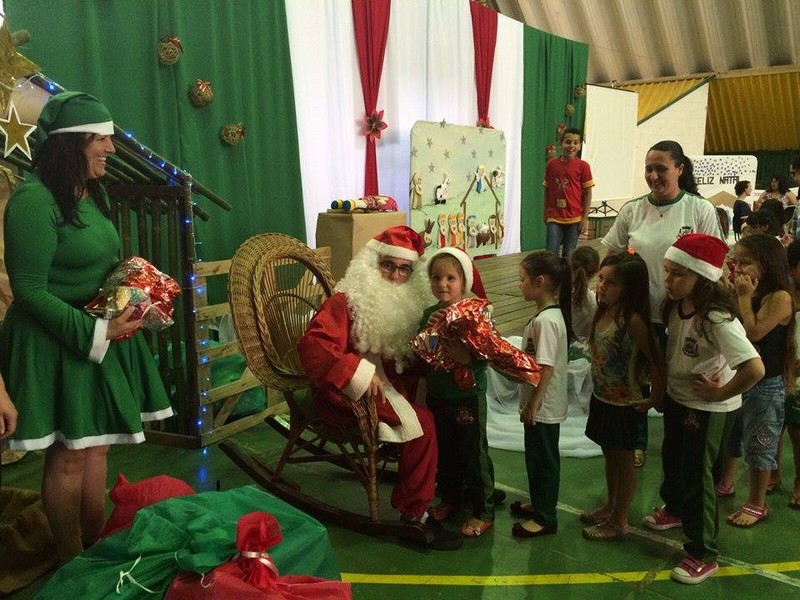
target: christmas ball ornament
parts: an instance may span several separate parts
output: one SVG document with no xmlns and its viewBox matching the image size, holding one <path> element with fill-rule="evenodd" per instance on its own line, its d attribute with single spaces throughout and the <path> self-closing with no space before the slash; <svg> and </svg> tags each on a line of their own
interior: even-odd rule
<svg viewBox="0 0 800 600">
<path fill-rule="evenodd" d="M 552 144 L 548 144 L 545 149 L 546 155 L 546 159 L 549 160 L 556 157 L 556 149 L 554 145 Z"/>
<path fill-rule="evenodd" d="M 565 106 L 564 113 L 566 117 L 570 117 L 574 114 L 575 110 L 575 108 L 573 104 L 567 103 Z"/>
<path fill-rule="evenodd" d="M 563 134 L 567 127 L 565 123 L 560 123 L 557 125 L 556 132 L 557 130 L 557 135 L 560 140 L 561 135 Z"/>
<path fill-rule="evenodd" d="M 220 133 L 220 137 L 223 142 L 229 145 L 235 145 L 242 141 L 246 133 L 243 123 L 229 123 L 222 126 Z"/>
<path fill-rule="evenodd" d="M 577 85 L 574 90 L 574 98 L 579 99 L 585 97 L 586 93 L 586 89 L 584 85 Z"/>
<path fill-rule="evenodd" d="M 202 107 L 211 103 L 214 98 L 214 93 L 210 82 L 199 79 L 196 79 L 189 91 L 190 101 L 197 107 Z"/>
<path fill-rule="evenodd" d="M 183 50 L 181 43 L 177 36 L 164 35 L 159 43 L 157 47 L 159 62 L 164 65 L 175 65 L 180 59 L 180 54 Z"/>
</svg>

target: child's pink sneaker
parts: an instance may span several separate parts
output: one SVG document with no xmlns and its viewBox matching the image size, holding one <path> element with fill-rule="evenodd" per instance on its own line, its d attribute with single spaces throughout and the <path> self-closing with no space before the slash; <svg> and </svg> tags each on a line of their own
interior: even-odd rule
<svg viewBox="0 0 800 600">
<path fill-rule="evenodd" d="M 645 516 L 642 522 L 643 526 L 647 527 L 654 530 L 661 531 L 682 527 L 682 519 L 667 512 L 664 506 L 660 507 L 661 508 L 656 507 L 652 514 Z"/>
<path fill-rule="evenodd" d="M 713 562 L 705 563 L 687 554 L 678 565 L 671 570 L 671 578 L 676 581 L 686 584 L 699 584 L 712 575 L 718 570 L 718 562 Z"/>
</svg>

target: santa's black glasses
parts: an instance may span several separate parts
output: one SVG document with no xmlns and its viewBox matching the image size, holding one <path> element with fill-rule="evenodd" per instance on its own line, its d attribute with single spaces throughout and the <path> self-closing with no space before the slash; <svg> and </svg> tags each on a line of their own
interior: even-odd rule
<svg viewBox="0 0 800 600">
<path fill-rule="evenodd" d="M 413 272 L 413 268 L 408 265 L 398 265 L 391 261 L 387 260 L 379 262 L 379 267 L 382 272 L 387 275 L 393 275 L 396 270 L 401 278 L 408 278 Z"/>
</svg>

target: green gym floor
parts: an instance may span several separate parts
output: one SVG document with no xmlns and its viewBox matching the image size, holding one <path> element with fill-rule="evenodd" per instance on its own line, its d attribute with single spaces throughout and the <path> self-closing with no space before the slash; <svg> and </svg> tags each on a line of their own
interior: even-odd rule
<svg viewBox="0 0 800 600">
<path fill-rule="evenodd" d="M 768 521 L 750 530 L 737 529 L 724 523 L 720 525 L 721 568 L 717 574 L 699 586 L 688 586 L 669 581 L 669 570 L 681 557 L 682 535 L 680 529 L 658 533 L 640 528 L 641 519 L 659 501 L 661 420 L 650 418 L 650 448 L 645 466 L 638 471 L 639 485 L 631 513 L 632 529 L 627 541 L 611 543 L 588 542 L 582 538 L 578 512 L 599 505 L 604 495 L 603 458 L 563 458 L 558 535 L 524 541 L 511 537 L 512 518 L 506 508 L 513 500 L 526 498 L 527 483 L 521 453 L 492 450 L 498 486 L 509 494 L 505 504 L 499 507 L 495 527 L 479 538 L 466 540 L 462 549 L 454 552 L 435 552 L 387 538 L 379 539 L 332 526 L 327 530 L 344 580 L 352 582 L 354 599 L 494 599 L 557 598 L 570 600 L 624 598 L 661 599 L 800 598 L 800 512 L 786 507 L 794 474 L 790 444 L 785 440 L 783 485 L 768 499 L 772 510 Z M 216 446 L 193 450 L 147 444 L 131 447 L 113 447 L 110 454 L 108 483 L 111 487 L 118 471 L 135 481 L 161 472 L 182 479 L 199 491 L 224 490 L 253 483 Z M 348 473 L 334 466 L 290 466 L 299 480 L 313 479 L 323 496 L 335 498 L 337 503 L 366 508 L 365 494 Z M 42 453 L 30 453 L 19 462 L 4 468 L 3 485 L 38 489 L 43 465 Z M 264 424 L 237 435 L 237 441 L 274 459 L 284 439 Z M 734 510 L 746 494 L 746 475 L 742 470 L 737 481 L 737 496 L 720 503 L 722 517 Z M 15 600 L 33 598 L 45 579 L 7 597 Z M 387 504 L 389 486 L 382 488 L 383 515 L 393 515 Z M 447 525 L 458 528 L 458 518 Z"/>
</svg>

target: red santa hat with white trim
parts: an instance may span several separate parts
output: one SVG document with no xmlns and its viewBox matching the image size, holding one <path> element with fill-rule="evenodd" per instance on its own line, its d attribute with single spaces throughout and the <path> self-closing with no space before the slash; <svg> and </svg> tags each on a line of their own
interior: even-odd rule
<svg viewBox="0 0 800 600">
<path fill-rule="evenodd" d="M 431 267 L 436 257 L 445 254 L 455 257 L 461 266 L 465 279 L 465 289 L 470 291 L 478 297 L 483 299 L 487 299 L 484 287 L 479 273 L 469 255 L 464 251 L 457 247 L 443 247 L 436 251 L 431 257 L 428 263 L 428 272 L 430 276 Z"/>
<path fill-rule="evenodd" d="M 376 251 L 379 256 L 385 256 L 407 260 L 414 262 L 418 261 L 422 256 L 424 252 L 424 240 L 416 231 L 409 227 L 405 226 L 393 226 L 380 233 L 366 243 L 366 247 L 370 248 Z"/>
<path fill-rule="evenodd" d="M 714 282 L 718 281 L 722 275 L 724 261 L 729 249 L 728 245 L 717 237 L 700 233 L 690 233 L 679 238 L 667 249 L 664 258 L 683 266 L 701 276 Z"/>
</svg>

